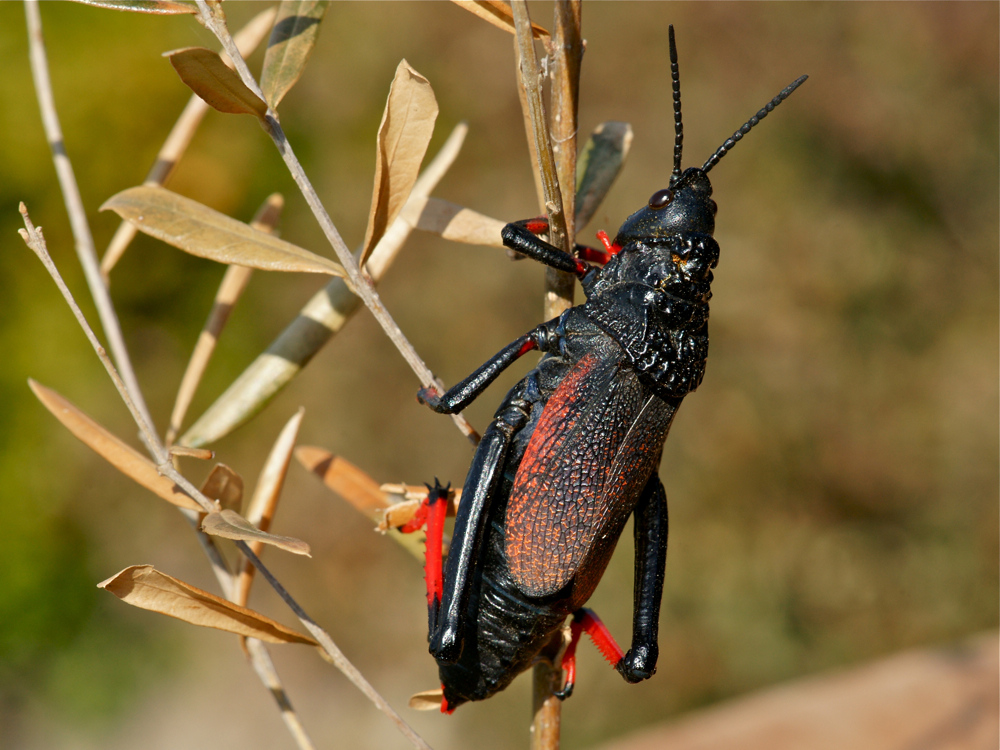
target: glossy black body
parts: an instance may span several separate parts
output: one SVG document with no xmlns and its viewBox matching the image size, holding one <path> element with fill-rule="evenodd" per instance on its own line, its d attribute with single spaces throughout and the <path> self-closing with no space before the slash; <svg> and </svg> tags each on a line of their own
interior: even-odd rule
<svg viewBox="0 0 1000 750">
<path fill-rule="evenodd" d="M 537 219 L 507 225 L 501 233 L 506 246 L 553 267 L 578 274 L 587 301 L 515 340 L 445 395 L 425 388 L 418 397 L 440 413 L 456 413 L 476 398 L 504 369 L 533 348 L 545 353 L 538 365 L 507 394 L 479 444 L 465 482 L 443 580 L 442 600 L 431 605 L 430 651 L 438 661 L 446 709 L 495 694 L 526 669 L 567 618 L 587 601 L 600 579 L 629 516 L 635 515 L 635 588 L 632 645 L 615 666 L 629 683 L 651 677 L 658 661 L 657 630 L 667 547 L 667 499 L 656 472 L 669 428 L 683 398 L 702 382 L 707 357 L 709 302 L 719 247 L 713 237 L 716 209 L 707 172 L 752 127 L 805 80 L 804 76 L 785 89 L 721 146 L 703 167 L 680 171 L 680 97 L 672 28 L 670 36 L 675 113 L 675 165 L 668 184 L 622 224 L 604 267 L 592 267 L 536 237 L 546 226 Z"/>
</svg>

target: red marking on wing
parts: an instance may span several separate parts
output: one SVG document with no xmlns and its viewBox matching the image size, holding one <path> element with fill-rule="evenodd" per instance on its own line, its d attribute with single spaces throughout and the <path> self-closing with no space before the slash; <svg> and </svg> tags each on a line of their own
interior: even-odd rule
<svg viewBox="0 0 1000 750">
<path fill-rule="evenodd" d="M 596 587 L 624 525 L 652 471 L 656 468 L 673 410 L 656 397 L 648 396 L 635 373 L 616 358 L 591 354 L 581 359 L 569 372 L 549 400 L 526 449 L 514 481 L 507 509 L 505 547 L 510 571 L 518 586 L 532 597 L 555 593 L 576 577 L 572 594 L 574 606 L 582 605 Z"/>
</svg>

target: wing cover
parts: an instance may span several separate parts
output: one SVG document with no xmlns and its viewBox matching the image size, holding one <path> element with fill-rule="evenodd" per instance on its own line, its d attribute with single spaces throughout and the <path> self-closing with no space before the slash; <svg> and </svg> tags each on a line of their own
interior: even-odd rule
<svg viewBox="0 0 1000 750">
<path fill-rule="evenodd" d="M 511 574 L 519 586 L 531 596 L 544 596 L 560 590 L 580 571 L 585 580 L 577 582 L 573 596 L 585 601 L 593 590 L 651 472 L 656 470 L 675 407 L 664 402 L 641 384 L 635 372 L 619 358 L 587 354 L 571 369 L 549 400 L 530 440 L 513 483 L 506 518 L 506 553 Z"/>
</svg>

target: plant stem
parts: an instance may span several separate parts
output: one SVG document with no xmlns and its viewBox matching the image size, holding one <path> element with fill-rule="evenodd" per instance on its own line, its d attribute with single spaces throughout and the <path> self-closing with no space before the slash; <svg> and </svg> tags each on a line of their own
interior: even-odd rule
<svg viewBox="0 0 1000 750">
<path fill-rule="evenodd" d="M 324 234 L 347 273 L 350 284 L 415 373 L 424 387 L 432 387 L 444 392 L 443 384 L 435 377 L 392 318 L 379 297 L 370 278 L 360 267 L 341 237 L 295 154 L 280 125 L 276 111 L 269 106 L 262 123 L 271 137 Z M 215 34 L 234 63 L 235 69 L 246 86 L 264 101 L 263 93 L 232 40 L 223 18 L 216 14 L 205 0 L 197 0 L 202 19 L 208 29 Z M 451 416 L 460 430 L 475 443 L 478 437 L 475 431 L 461 413 Z"/>
<path fill-rule="evenodd" d="M 67 154 L 53 96 L 38 4 L 37 0 L 24 0 L 29 41 L 29 50 L 32 73 L 45 133 L 53 154 L 53 159 L 74 237 L 76 251 L 103 329 L 127 390 L 132 394 L 130 409 L 134 409 L 149 426 L 154 424 L 135 375 L 108 289 L 100 270 L 92 235 L 71 162 Z"/>
</svg>

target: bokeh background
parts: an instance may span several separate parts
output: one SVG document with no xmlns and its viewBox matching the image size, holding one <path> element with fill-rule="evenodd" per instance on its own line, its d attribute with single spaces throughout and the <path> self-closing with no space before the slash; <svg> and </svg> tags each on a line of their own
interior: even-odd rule
<svg viewBox="0 0 1000 750">
<path fill-rule="evenodd" d="M 685 165 L 698 164 L 772 95 L 803 72 L 811 79 L 713 171 L 721 255 L 712 307 L 712 351 L 705 384 L 685 401 L 666 446 L 661 474 L 671 503 L 671 537 L 657 676 L 629 687 L 588 648 L 583 651 L 577 693 L 564 705 L 564 743 L 582 748 L 766 684 L 854 664 L 911 646 L 947 643 L 998 625 L 998 11 L 996 3 L 591 3 L 585 4 L 580 132 L 612 119 L 632 122 L 636 140 L 624 172 L 582 240 L 616 225 L 667 181 L 672 147 L 666 24 L 677 26 L 685 118 Z M 94 585 L 129 564 L 146 563 L 213 591 L 215 583 L 186 524 L 172 509 L 122 477 L 64 431 L 29 394 L 26 377 L 53 386 L 128 440 L 135 428 L 52 284 L 17 235 L 17 202 L 24 199 L 74 291 L 86 296 L 32 89 L 21 5 L 0 5 L 0 300 L 0 518 L 0 746 L 15 748 L 291 747 L 279 717 L 231 638 L 127 607 Z M 281 106 L 283 125 L 349 246 L 362 240 L 371 192 L 375 135 L 393 70 L 403 56 L 433 84 L 441 109 L 432 153 L 460 119 L 471 126 L 464 152 L 435 194 L 508 221 L 538 213 L 513 74 L 512 38 L 448 3 L 334 3 L 306 75 Z M 384 695 L 436 748 L 519 748 L 528 741 L 529 680 L 449 718 L 407 710 L 407 696 L 437 683 L 427 650 L 420 565 L 295 465 L 274 530 L 310 541 L 313 560 L 268 552 L 274 570 Z M 118 218 L 97 210 L 106 197 L 141 182 L 188 93 L 160 52 L 214 41 L 192 19 L 141 16 L 64 3 L 43 5 L 42 13 L 62 125 L 99 248 L 106 247 Z M 366 312 L 361 312 L 261 416 L 214 447 L 251 484 L 273 438 L 299 404 L 307 408 L 300 440 L 339 452 L 382 481 L 463 480 L 470 447 L 449 422 L 415 403 L 416 380 Z M 415 235 L 380 287 L 386 303 L 429 365 L 450 384 L 541 319 L 542 271 L 531 262 L 511 263 L 503 253 Z M 111 287 L 148 399 L 161 425 L 223 269 L 140 236 L 113 275 Z M 282 236 L 320 253 L 330 252 L 272 146 L 253 119 L 209 113 L 170 187 L 242 220 L 273 190 L 287 195 Z M 272 652 L 305 723 L 321 747 L 406 747 L 405 741 L 345 680 L 307 649 L 288 647 Z M 322 282 L 314 278 L 257 274 L 237 308 L 191 413 L 194 418 L 263 349 Z M 592 604 L 624 641 L 631 617 L 631 544 L 628 531 Z M 525 362 L 467 412 L 480 429 Z M 250 604 L 290 624 L 292 618 L 261 584 Z M 230 2 L 225 5 L 235 30 L 262 5 Z M 532 19 L 549 27 L 552 8 L 539 2 Z M 209 468 L 189 461 L 187 474 L 199 482 Z"/>
</svg>

